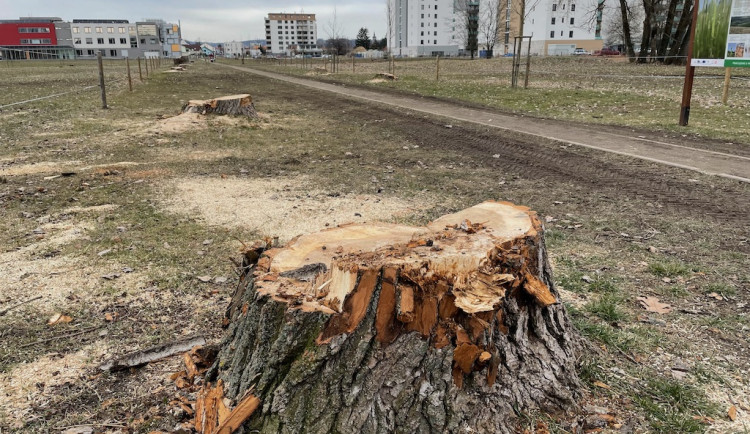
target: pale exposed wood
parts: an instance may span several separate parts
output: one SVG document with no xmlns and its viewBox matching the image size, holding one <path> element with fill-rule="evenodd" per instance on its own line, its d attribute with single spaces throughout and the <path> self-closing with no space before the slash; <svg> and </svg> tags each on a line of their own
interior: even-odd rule
<svg viewBox="0 0 750 434">
<path fill-rule="evenodd" d="M 218 427 L 215 432 L 217 434 L 231 434 L 241 427 L 244 422 L 256 411 L 260 404 L 260 400 L 255 396 L 249 395 L 234 408 L 226 419 Z"/>
<path fill-rule="evenodd" d="M 158 345 L 143 350 L 130 353 L 111 360 L 100 365 L 98 369 L 113 371 L 121 370 L 135 367 L 177 354 L 185 352 L 198 345 L 205 345 L 205 339 L 200 336 L 183 339 L 176 341 Z"/>
</svg>

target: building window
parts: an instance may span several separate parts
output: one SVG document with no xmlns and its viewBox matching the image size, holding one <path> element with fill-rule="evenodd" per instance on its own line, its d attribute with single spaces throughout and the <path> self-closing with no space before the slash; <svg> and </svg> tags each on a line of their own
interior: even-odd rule
<svg viewBox="0 0 750 434">
<path fill-rule="evenodd" d="M 434 44 L 437 45 L 437 40 L 434 40 Z"/>
<path fill-rule="evenodd" d="M 424 27 L 424 23 L 423 22 L 419 24 L 421 24 L 421 27 Z"/>
<path fill-rule="evenodd" d="M 145 44 L 146 43 L 146 39 L 145 38 L 141 38 L 140 41 L 141 44 Z"/>
<path fill-rule="evenodd" d="M 77 27 L 73 27 L 72 29 L 72 33 L 77 34 L 79 33 L 79 28 Z"/>
<path fill-rule="evenodd" d="M 114 38 L 110 38 L 108 39 L 109 43 L 110 44 L 114 44 L 116 43 L 116 39 Z"/>
<path fill-rule="evenodd" d="M 96 27 L 95 30 L 96 33 L 102 33 L 102 27 Z"/>
<path fill-rule="evenodd" d="M 437 27 L 437 23 L 434 23 L 434 27 Z"/>
<path fill-rule="evenodd" d="M 104 38 L 97 38 L 97 44 L 104 44 Z"/>
<path fill-rule="evenodd" d="M 125 38 L 120 38 L 120 44 L 127 44 L 127 39 Z"/>
<path fill-rule="evenodd" d="M 135 37 L 131 37 L 130 40 L 130 47 L 133 48 L 137 48 L 137 39 Z"/>
<path fill-rule="evenodd" d="M 420 36 L 424 36 L 424 31 L 421 31 L 421 32 Z"/>
<path fill-rule="evenodd" d="M 570 19 L 570 24 L 573 25 L 574 23 L 574 19 L 572 16 Z"/>
<path fill-rule="evenodd" d="M 556 32 L 552 31 L 550 33 L 550 38 L 554 38 L 554 33 Z"/>
<path fill-rule="evenodd" d="M 83 54 L 83 50 L 75 50 L 76 55 L 78 56 L 82 56 Z"/>
<path fill-rule="evenodd" d="M 424 14 L 421 14 L 421 18 L 424 19 Z"/>
<path fill-rule="evenodd" d="M 437 36 L 437 31 L 434 31 L 434 36 Z"/>
<path fill-rule="evenodd" d="M 117 55 L 117 50 L 110 50 L 110 56 L 112 57 L 116 57 Z"/>
<path fill-rule="evenodd" d="M 551 24 L 554 25 L 556 21 L 556 19 L 557 18 L 553 17 L 551 19 Z"/>
<path fill-rule="evenodd" d="M 125 29 L 124 27 L 120 27 L 119 26 L 118 31 L 120 34 L 124 34 L 125 33 Z"/>
<path fill-rule="evenodd" d="M 420 45 L 424 45 L 424 40 L 420 40 Z"/>
<path fill-rule="evenodd" d="M 565 32 L 561 31 L 560 36 L 562 37 L 564 33 Z"/>
<path fill-rule="evenodd" d="M 86 44 L 93 44 L 93 39 L 91 38 L 86 38 Z"/>
<path fill-rule="evenodd" d="M 557 5 L 555 4 L 552 5 L 552 10 L 553 12 L 557 10 Z"/>
<path fill-rule="evenodd" d="M 107 33 L 114 33 L 114 28 L 112 27 L 108 27 L 107 29 Z"/>
<path fill-rule="evenodd" d="M 90 56 L 94 56 L 95 54 L 94 50 L 87 50 L 87 55 Z"/>
<path fill-rule="evenodd" d="M 573 31 L 570 31 L 569 34 L 569 38 L 573 38 Z"/>
<path fill-rule="evenodd" d="M 569 10 L 574 11 L 575 11 L 575 4 L 571 4 L 571 9 Z"/>
<path fill-rule="evenodd" d="M 84 27 L 84 33 L 91 33 L 91 28 L 89 27 Z"/>
<path fill-rule="evenodd" d="M 81 43 L 81 38 L 74 38 L 74 44 L 80 45 Z"/>
</svg>

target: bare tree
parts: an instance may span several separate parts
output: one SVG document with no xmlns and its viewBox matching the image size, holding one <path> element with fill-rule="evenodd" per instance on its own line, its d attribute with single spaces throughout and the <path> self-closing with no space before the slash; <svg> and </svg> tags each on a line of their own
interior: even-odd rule
<svg viewBox="0 0 750 434">
<path fill-rule="evenodd" d="M 463 45 L 465 50 L 469 51 L 472 59 L 473 59 L 478 49 L 479 25 L 479 0 L 457 0 L 454 4 L 455 25 L 453 28 L 454 35 Z"/>
<path fill-rule="evenodd" d="M 395 19 L 394 14 L 394 7 L 393 3 L 396 0 L 386 0 L 387 26 L 387 34 L 386 38 L 387 42 L 387 51 L 389 55 L 389 59 L 393 54 L 392 50 L 395 43 L 395 34 L 394 23 Z"/>
<path fill-rule="evenodd" d="M 327 48 L 331 51 L 339 55 L 343 55 L 349 52 L 350 48 L 350 41 L 342 36 L 341 27 L 337 19 L 337 10 L 334 5 L 333 14 L 326 24 L 325 29 L 328 38 L 326 42 Z"/>
<path fill-rule="evenodd" d="M 479 21 L 479 31 L 486 47 L 488 59 L 492 57 L 495 45 L 497 44 L 499 38 L 500 22 L 500 11 L 504 0 L 489 0 L 485 2 L 487 6 L 482 9 L 481 15 Z"/>
</svg>

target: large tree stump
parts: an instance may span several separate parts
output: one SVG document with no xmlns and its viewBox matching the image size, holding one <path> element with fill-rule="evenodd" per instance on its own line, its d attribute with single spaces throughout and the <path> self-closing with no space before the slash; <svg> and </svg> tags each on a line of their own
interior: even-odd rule
<svg viewBox="0 0 750 434">
<path fill-rule="evenodd" d="M 192 100 L 183 106 L 182 111 L 184 113 L 214 114 L 227 115 L 241 115 L 256 118 L 257 114 L 252 101 L 252 97 L 248 94 L 239 94 L 207 100 Z"/>
<path fill-rule="evenodd" d="M 400 432 L 514 432 L 516 411 L 537 408 L 554 412 L 575 406 L 579 384 L 573 363 L 578 340 L 552 282 L 543 239 L 543 226 L 533 211 L 507 203 L 486 202 L 420 227 L 386 224 L 348 225 L 296 238 L 285 248 L 249 250 L 244 274 L 227 315 L 227 330 L 217 362 L 208 374 L 208 382 L 222 380 L 227 398 L 237 401 L 249 390 L 262 401 L 260 408 L 244 425 L 265 432 L 361 433 Z"/>
</svg>

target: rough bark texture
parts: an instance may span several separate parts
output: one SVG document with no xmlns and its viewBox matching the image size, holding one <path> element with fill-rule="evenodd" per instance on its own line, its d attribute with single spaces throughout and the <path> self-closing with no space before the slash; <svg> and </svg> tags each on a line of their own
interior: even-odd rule
<svg viewBox="0 0 750 434">
<path fill-rule="evenodd" d="M 241 115 L 256 118 L 257 114 L 252 101 L 252 97 L 248 94 L 237 94 L 239 95 L 226 96 L 214 99 L 206 100 L 192 100 L 183 106 L 182 111 L 184 113 L 215 114 L 226 115 Z"/>
<path fill-rule="evenodd" d="M 292 241 L 289 248 L 265 250 L 257 246 L 246 255 L 241 281 L 227 315 L 228 327 L 217 362 L 208 374 L 208 381 L 223 380 L 226 397 L 237 401 L 251 388 L 262 404 L 243 427 L 264 432 L 300 433 L 461 432 L 515 432 L 517 411 L 540 409 L 554 412 L 574 407 L 579 386 L 574 364 L 578 340 L 554 287 L 544 245 L 543 227 L 533 212 L 493 201 L 438 220 L 408 237 L 407 227 L 381 225 L 374 230 L 404 231 L 405 243 L 380 244 L 369 251 L 349 246 L 336 248 L 336 240 L 317 251 L 305 250 L 305 245 L 363 229 L 351 226 Z M 490 223 L 471 223 L 465 216 L 480 217 L 492 207 L 509 207 L 519 213 L 503 221 L 512 225 L 522 212 L 529 219 L 529 226 L 512 236 Z M 293 270 L 284 270 L 280 264 L 306 264 Z M 486 248 L 477 261 L 468 258 Z"/>
</svg>

